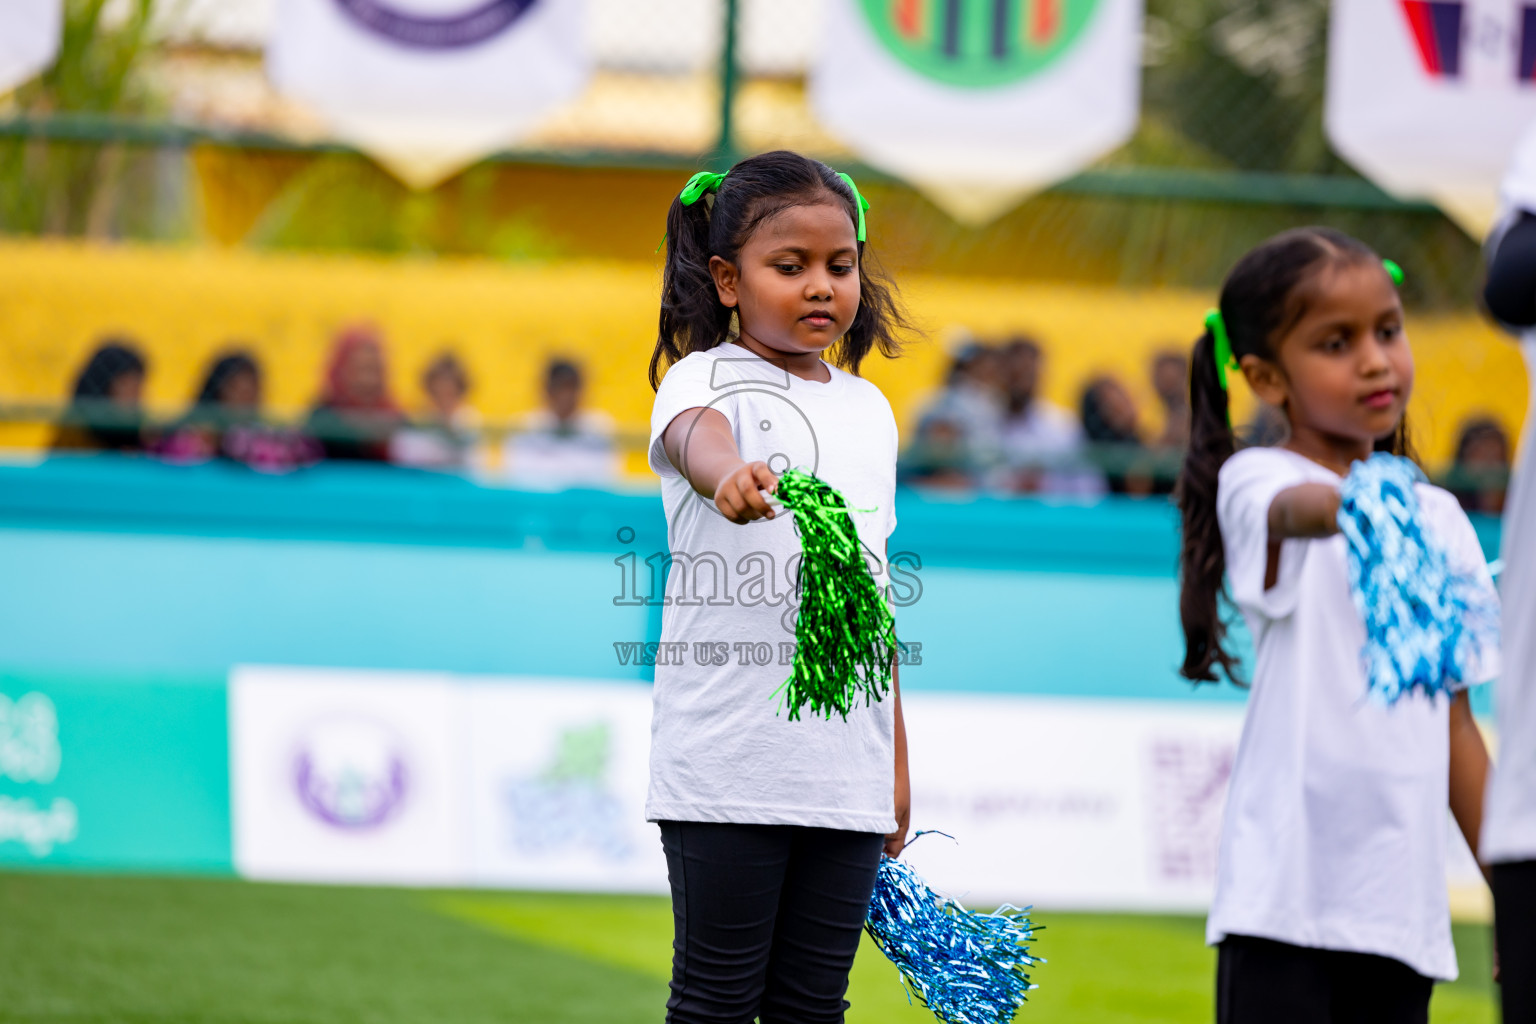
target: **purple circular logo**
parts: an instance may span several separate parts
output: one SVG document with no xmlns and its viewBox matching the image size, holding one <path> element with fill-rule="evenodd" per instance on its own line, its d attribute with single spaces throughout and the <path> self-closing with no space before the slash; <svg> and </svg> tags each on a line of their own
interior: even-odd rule
<svg viewBox="0 0 1536 1024">
<path fill-rule="evenodd" d="M 408 773 L 401 743 L 389 730 L 371 721 L 359 719 L 337 719 L 318 724 L 302 738 L 293 759 L 293 782 L 301 805 L 326 825 L 348 830 L 364 830 L 381 826 L 401 809 L 407 791 Z"/>
<path fill-rule="evenodd" d="M 434 16 L 401 10 L 388 0 L 334 0 L 342 11 L 364 27 L 400 45 L 421 49 L 455 49 L 478 45 L 499 35 L 535 6 L 540 0 L 483 0 L 458 13 Z"/>
</svg>

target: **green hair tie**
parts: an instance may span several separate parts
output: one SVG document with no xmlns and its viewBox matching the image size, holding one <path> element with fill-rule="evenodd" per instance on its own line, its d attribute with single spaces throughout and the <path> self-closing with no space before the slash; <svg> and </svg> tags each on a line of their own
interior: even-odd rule
<svg viewBox="0 0 1536 1024">
<path fill-rule="evenodd" d="M 1212 334 L 1214 341 L 1214 357 L 1220 385 L 1223 391 L 1228 390 L 1228 369 L 1237 369 L 1239 364 L 1234 355 L 1224 320 L 1219 309 L 1213 308 L 1207 312 L 1204 322 L 1205 326 Z"/>
<path fill-rule="evenodd" d="M 717 173 L 702 171 L 692 175 L 678 196 L 682 206 L 690 206 L 707 194 L 718 191 L 728 172 Z"/>
<path fill-rule="evenodd" d="M 679 194 L 678 198 L 682 206 L 690 206 L 700 200 L 704 195 L 718 191 L 728 172 L 717 173 L 702 171 L 692 175 Z M 659 252 L 666 243 L 668 236 L 665 231 L 655 251 Z"/>
<path fill-rule="evenodd" d="M 1382 264 L 1388 275 L 1395 287 L 1401 288 L 1404 281 L 1404 273 L 1400 265 L 1391 259 L 1383 259 Z"/>
<path fill-rule="evenodd" d="M 844 172 L 838 172 L 838 177 L 847 184 L 853 194 L 858 212 L 857 218 L 856 237 L 858 242 L 863 243 L 866 239 L 866 224 L 865 213 L 870 207 L 870 203 L 859 191 L 852 177 Z"/>
</svg>

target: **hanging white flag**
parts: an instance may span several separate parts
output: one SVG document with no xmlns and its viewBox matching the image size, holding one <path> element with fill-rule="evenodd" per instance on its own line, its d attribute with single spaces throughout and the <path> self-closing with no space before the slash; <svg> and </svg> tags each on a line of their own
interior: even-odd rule
<svg viewBox="0 0 1536 1024">
<path fill-rule="evenodd" d="M 62 35 L 63 19 L 63 0 L 5 0 L 0 5 L 0 95 L 7 92 L 48 68 L 56 59 Z"/>
<path fill-rule="evenodd" d="M 830 0 L 825 45 L 810 85 L 812 108 L 830 131 L 853 147 L 863 161 L 911 182 L 959 218 L 975 222 L 993 218 L 1028 194 L 1070 175 L 1131 137 L 1139 114 L 1141 0 Z"/>
<path fill-rule="evenodd" d="M 526 134 L 556 108 L 581 92 L 589 76 L 582 0 L 279 0 L 267 53 L 267 71 L 276 89 L 306 104 L 326 119 L 336 137 L 360 147 L 413 187 L 425 188 Z"/>
<path fill-rule="evenodd" d="M 1381 187 L 1402 198 L 1432 200 L 1474 236 L 1481 238 L 1494 218 L 1500 179 L 1512 156 L 1522 128 L 1536 116 L 1536 3 L 1529 0 L 1348 0 L 1332 4 L 1325 121 L 1328 138 L 1342 156 Z"/>
</svg>

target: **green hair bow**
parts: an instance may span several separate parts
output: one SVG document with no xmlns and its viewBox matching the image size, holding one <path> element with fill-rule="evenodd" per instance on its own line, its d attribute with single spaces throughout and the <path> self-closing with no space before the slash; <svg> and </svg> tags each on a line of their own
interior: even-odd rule
<svg viewBox="0 0 1536 1024">
<path fill-rule="evenodd" d="M 1205 327 L 1211 332 L 1214 340 L 1214 357 L 1220 385 L 1223 390 L 1228 390 L 1228 371 L 1239 367 L 1231 346 L 1230 340 L 1220 309 L 1213 308 L 1207 312 L 1204 322 Z"/>
<path fill-rule="evenodd" d="M 727 172 L 718 173 L 702 171 L 693 175 L 688 181 L 679 195 L 679 199 L 682 205 L 689 206 L 701 199 L 705 195 L 719 190 Z"/>
<path fill-rule="evenodd" d="M 838 172 L 838 177 L 847 184 L 854 196 L 858 212 L 857 218 L 856 237 L 858 242 L 866 242 L 866 225 L 865 212 L 869 209 L 871 204 L 859 191 L 852 177 L 844 172 Z"/>
</svg>

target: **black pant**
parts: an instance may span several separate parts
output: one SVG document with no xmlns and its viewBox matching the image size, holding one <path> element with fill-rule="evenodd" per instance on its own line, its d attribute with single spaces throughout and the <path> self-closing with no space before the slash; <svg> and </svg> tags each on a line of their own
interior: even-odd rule
<svg viewBox="0 0 1536 1024">
<path fill-rule="evenodd" d="M 1433 982 L 1400 961 L 1379 955 L 1309 948 L 1248 936 L 1229 936 L 1219 944 L 1217 990 L 1217 1024 L 1297 1024 L 1427 1024 Z"/>
<path fill-rule="evenodd" d="M 884 837 L 878 834 L 806 827 L 661 821 L 660 825 L 672 895 L 675 926 L 673 973 L 667 1018 L 668 1024 L 747 1024 L 760 1017 L 762 1024 L 841 1024 L 848 1005 L 844 997 L 874 884 Z"/>
<path fill-rule="evenodd" d="M 1536 861 L 1494 864 L 1491 870 L 1495 912 L 1496 947 L 1498 956 L 1503 1020 L 1506 1024 L 1536 1022 Z"/>
</svg>

